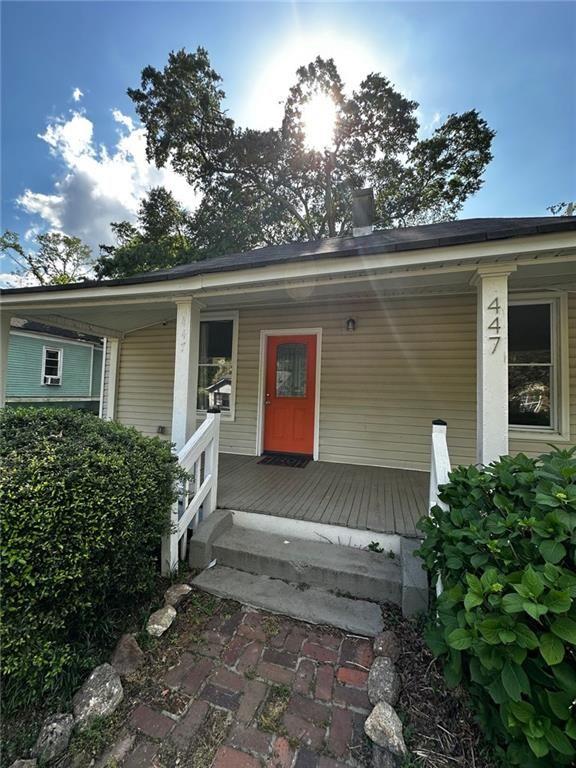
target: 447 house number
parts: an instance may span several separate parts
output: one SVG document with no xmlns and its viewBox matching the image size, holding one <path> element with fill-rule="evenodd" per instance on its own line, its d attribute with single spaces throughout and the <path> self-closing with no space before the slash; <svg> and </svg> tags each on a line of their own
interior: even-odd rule
<svg viewBox="0 0 576 768">
<path fill-rule="evenodd" d="M 489 332 L 489 339 L 494 343 L 490 354 L 494 354 L 500 343 L 501 339 L 500 331 L 501 333 L 500 312 L 501 309 L 498 297 L 495 297 L 488 306 L 488 310 L 494 311 L 494 317 L 487 327 Z"/>
</svg>

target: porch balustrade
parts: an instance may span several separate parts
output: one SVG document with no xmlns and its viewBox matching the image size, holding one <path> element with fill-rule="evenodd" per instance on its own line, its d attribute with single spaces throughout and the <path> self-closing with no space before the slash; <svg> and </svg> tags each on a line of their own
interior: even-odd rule
<svg viewBox="0 0 576 768">
<path fill-rule="evenodd" d="M 168 575 L 178 567 L 178 550 L 181 560 L 185 558 L 189 532 L 195 530 L 199 523 L 216 509 L 217 501 L 220 412 L 209 412 L 205 420 L 184 446 L 177 454 L 177 459 L 180 466 L 188 475 L 181 483 L 178 494 L 178 499 L 171 507 L 171 532 L 163 539 L 162 552 L 162 574 Z"/>
<path fill-rule="evenodd" d="M 439 487 L 449 482 L 449 474 L 451 470 L 451 466 L 447 443 L 447 427 L 446 422 L 439 420 L 434 420 L 432 428 L 432 437 L 429 504 L 429 511 L 436 505 L 445 511 L 448 511 L 448 506 L 439 498 Z M 442 591 L 442 582 L 439 575 L 436 586 L 437 595 L 440 595 Z"/>
</svg>

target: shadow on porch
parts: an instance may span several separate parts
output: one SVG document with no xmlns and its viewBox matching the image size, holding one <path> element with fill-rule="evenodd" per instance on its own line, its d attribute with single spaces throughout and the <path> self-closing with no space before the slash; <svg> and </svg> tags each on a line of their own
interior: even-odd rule
<svg viewBox="0 0 576 768">
<path fill-rule="evenodd" d="M 413 536 L 420 536 L 415 524 L 421 516 L 427 513 L 429 486 L 429 474 L 425 472 L 325 462 L 311 462 L 303 469 L 259 464 L 260 457 L 247 456 L 222 453 L 219 457 L 218 507 L 222 508 L 340 526 L 356 529 Z"/>
</svg>

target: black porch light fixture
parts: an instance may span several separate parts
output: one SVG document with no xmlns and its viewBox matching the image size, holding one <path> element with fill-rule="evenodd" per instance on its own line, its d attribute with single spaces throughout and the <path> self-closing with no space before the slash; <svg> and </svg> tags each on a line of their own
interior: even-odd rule
<svg viewBox="0 0 576 768">
<path fill-rule="evenodd" d="M 356 328 L 356 320 L 351 317 L 347 319 L 346 324 L 346 328 L 347 332 L 355 332 Z"/>
</svg>

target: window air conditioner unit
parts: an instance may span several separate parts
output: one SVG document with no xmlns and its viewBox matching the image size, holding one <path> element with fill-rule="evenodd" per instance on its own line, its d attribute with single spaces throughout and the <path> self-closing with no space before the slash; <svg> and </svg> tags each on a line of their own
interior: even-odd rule
<svg viewBox="0 0 576 768">
<path fill-rule="evenodd" d="M 44 376 L 44 384 L 47 385 L 60 385 L 61 383 L 61 377 L 59 376 Z"/>
</svg>

